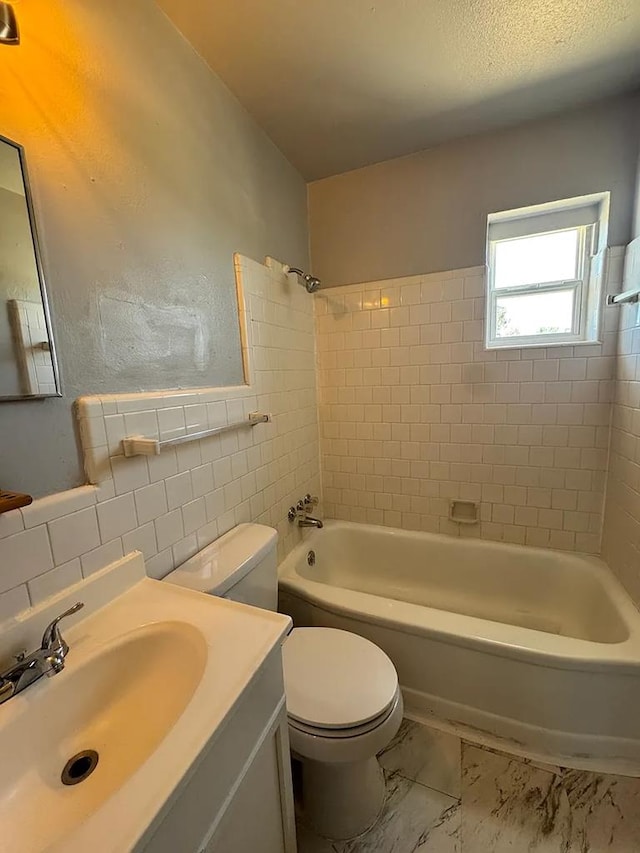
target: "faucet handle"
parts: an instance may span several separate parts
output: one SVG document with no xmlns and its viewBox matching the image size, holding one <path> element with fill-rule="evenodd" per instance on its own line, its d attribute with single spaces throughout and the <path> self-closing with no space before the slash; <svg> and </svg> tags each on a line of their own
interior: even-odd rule
<svg viewBox="0 0 640 853">
<path fill-rule="evenodd" d="M 305 505 L 306 506 L 313 507 L 317 506 L 319 502 L 319 498 L 310 494 L 306 494 L 303 500 Z"/>
<path fill-rule="evenodd" d="M 84 607 L 84 602 L 78 602 L 70 608 L 55 618 L 46 628 L 43 634 L 41 645 L 42 650 L 48 651 L 58 647 L 62 652 L 63 656 L 67 654 L 68 650 L 68 646 L 64 641 L 59 630 L 58 625 L 61 620 L 77 612 Z"/>
</svg>

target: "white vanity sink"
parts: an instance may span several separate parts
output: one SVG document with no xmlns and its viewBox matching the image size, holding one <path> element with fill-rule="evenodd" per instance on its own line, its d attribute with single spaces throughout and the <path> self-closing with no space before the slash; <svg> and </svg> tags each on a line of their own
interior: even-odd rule
<svg viewBox="0 0 640 853">
<path fill-rule="evenodd" d="M 290 625 L 287 617 L 238 605 L 145 578 L 141 555 L 131 555 L 70 591 L 0 636 L 3 652 L 28 630 L 36 635 L 51 614 L 80 597 L 87 607 L 61 628 L 70 648 L 64 671 L 52 678 L 43 678 L 0 706 L 0 753 L 3 759 L 0 780 L 0 822 L 3 848 L 16 853 L 57 850 L 67 853 L 142 850 L 178 796 L 194 762 L 209 748 L 271 651 L 277 650 Z M 96 768 L 78 784 L 64 785 L 60 776 L 69 758 L 87 749 L 99 753 Z M 99 600 L 114 593 L 118 596 L 102 607 Z"/>
</svg>

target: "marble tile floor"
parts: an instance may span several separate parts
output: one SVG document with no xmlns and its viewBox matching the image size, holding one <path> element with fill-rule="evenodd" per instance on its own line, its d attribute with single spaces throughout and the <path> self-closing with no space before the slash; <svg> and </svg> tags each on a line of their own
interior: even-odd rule
<svg viewBox="0 0 640 853">
<path fill-rule="evenodd" d="M 387 796 L 382 813 L 373 828 L 357 839 L 336 842 L 320 838 L 298 820 L 298 853 L 492 853 L 640 853 L 640 779 L 602 775 L 532 763 L 470 744 L 412 721 L 405 719 L 397 736 L 380 756 L 387 787 Z"/>
</svg>

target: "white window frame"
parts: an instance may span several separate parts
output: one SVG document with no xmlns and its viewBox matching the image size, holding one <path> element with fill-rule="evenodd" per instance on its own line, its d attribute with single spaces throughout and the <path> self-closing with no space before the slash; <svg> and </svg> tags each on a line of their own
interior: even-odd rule
<svg viewBox="0 0 640 853">
<path fill-rule="evenodd" d="M 597 342 L 600 320 L 601 299 L 600 294 L 601 282 L 593 280 L 591 265 L 592 257 L 606 246 L 606 228 L 608 213 L 609 193 L 594 195 L 490 215 L 488 220 L 487 243 L 487 292 L 485 334 L 485 345 L 488 350 L 572 345 Z M 564 231 L 577 231 L 579 240 L 577 264 L 578 277 L 574 279 L 535 283 L 495 288 L 495 257 L 497 244 Z M 497 336 L 497 310 L 499 297 L 563 291 L 574 291 L 574 312 L 571 333 L 545 333 L 533 335 Z"/>
</svg>

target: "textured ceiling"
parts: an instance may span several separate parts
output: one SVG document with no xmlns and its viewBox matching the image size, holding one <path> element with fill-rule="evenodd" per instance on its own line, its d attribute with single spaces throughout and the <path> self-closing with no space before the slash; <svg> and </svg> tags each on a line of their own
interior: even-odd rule
<svg viewBox="0 0 640 853">
<path fill-rule="evenodd" d="M 416 151 L 444 140 L 554 112 L 617 92 L 635 88 L 640 82 L 640 0 L 268 0 L 159 0 L 161 7 L 303 175 L 310 180 Z"/>
</svg>

